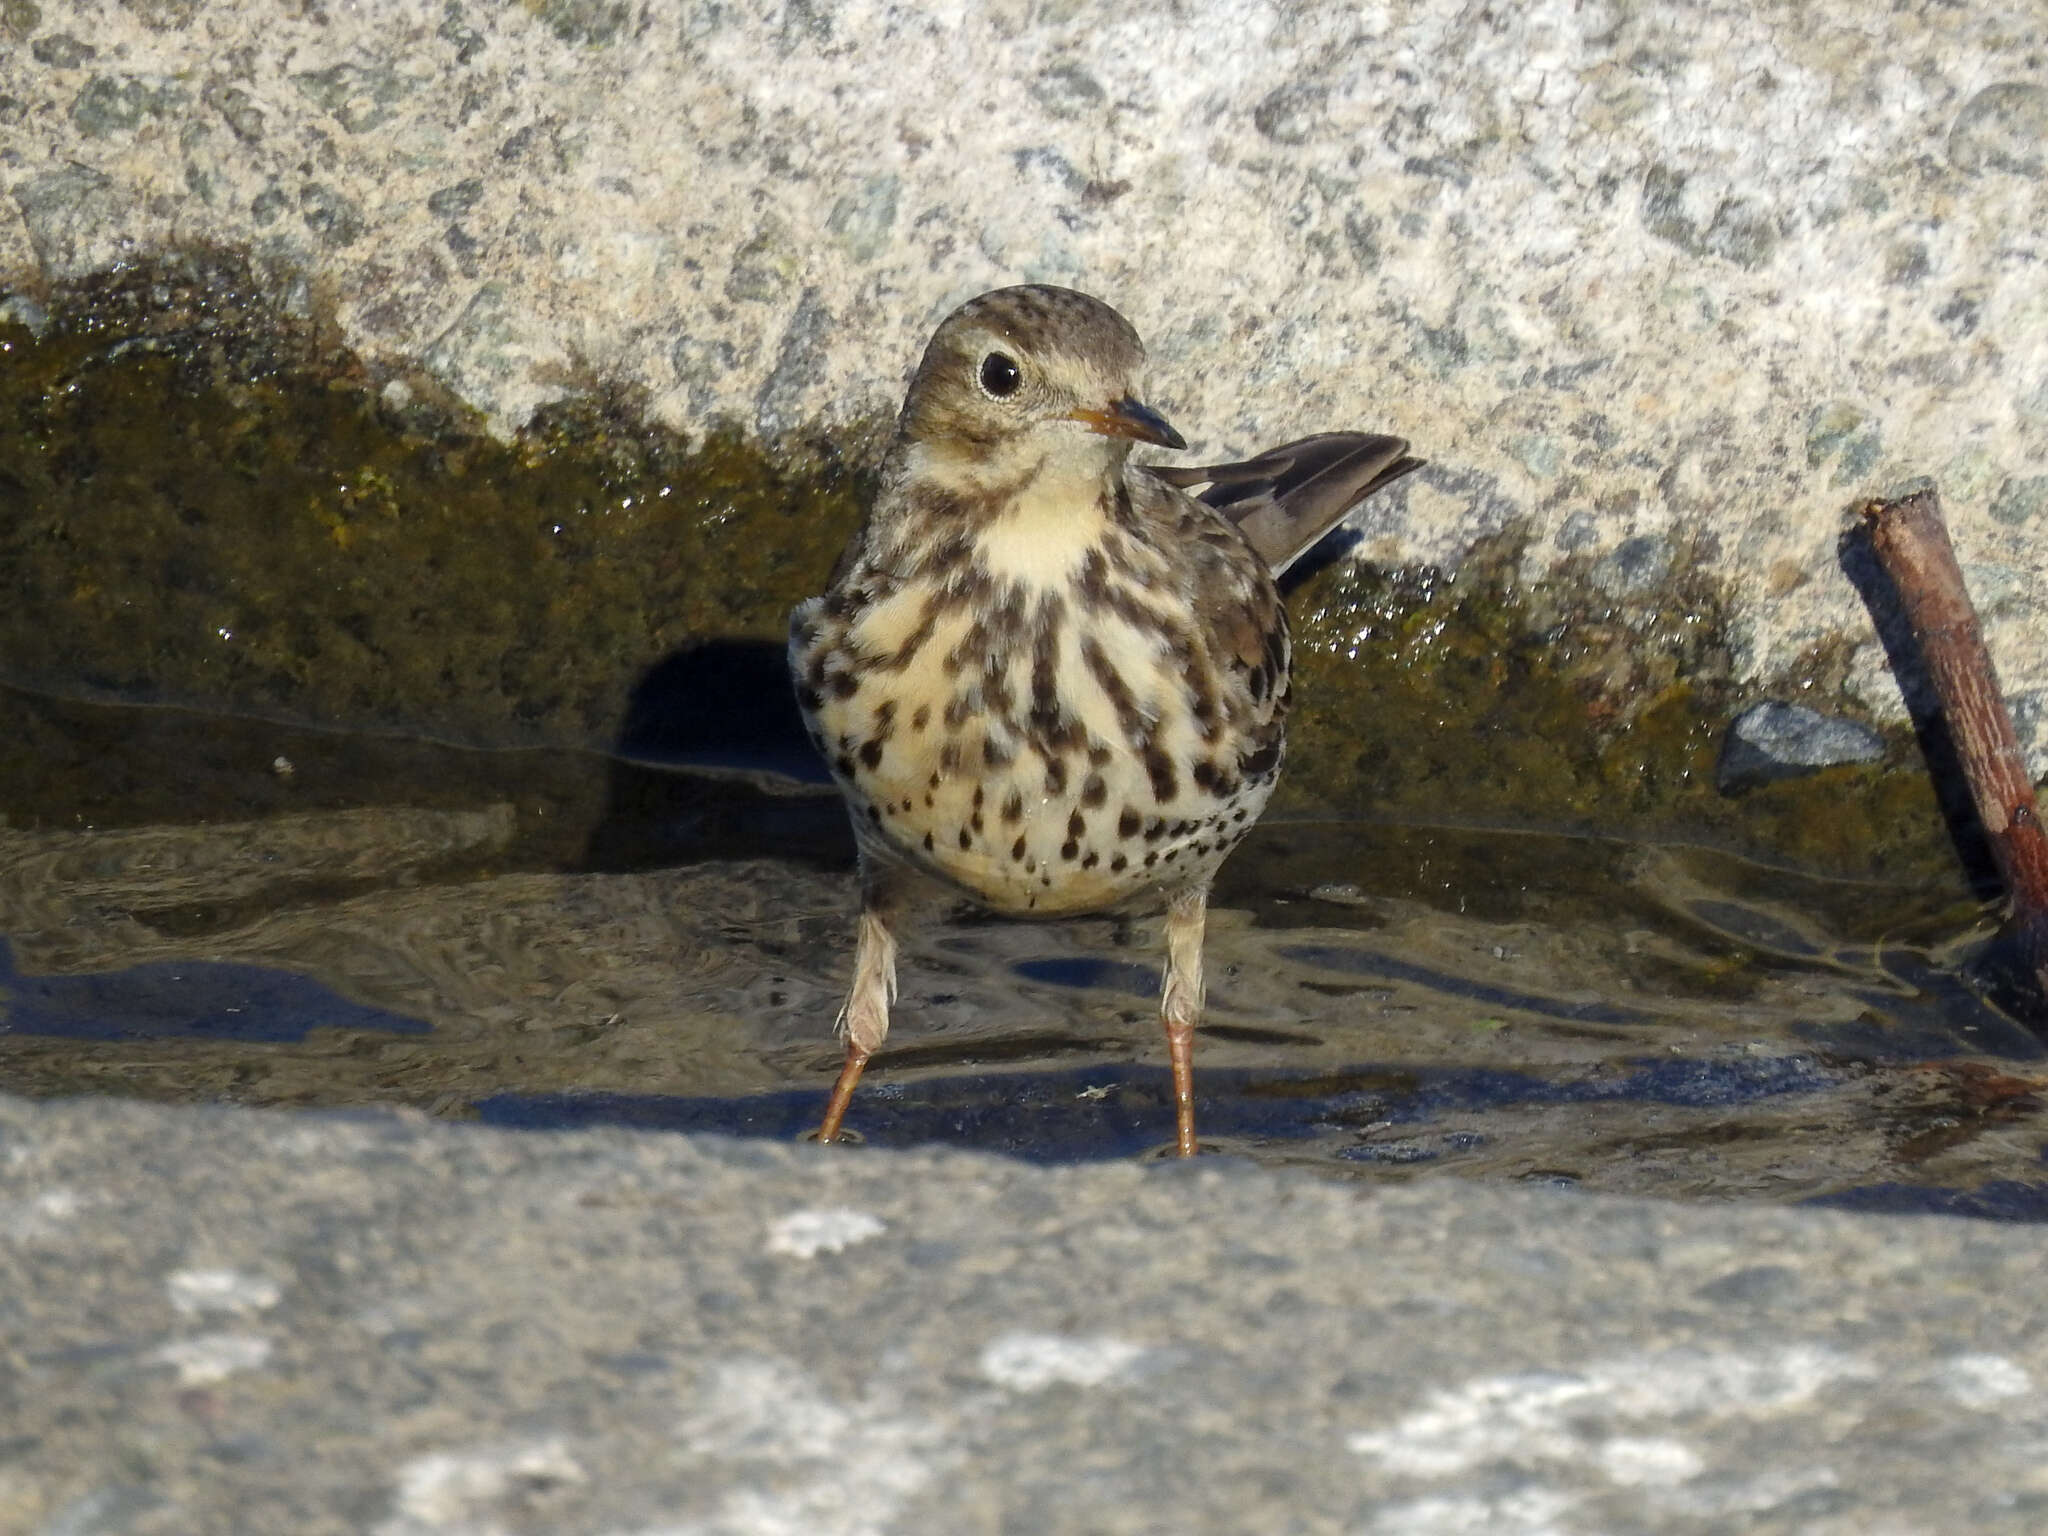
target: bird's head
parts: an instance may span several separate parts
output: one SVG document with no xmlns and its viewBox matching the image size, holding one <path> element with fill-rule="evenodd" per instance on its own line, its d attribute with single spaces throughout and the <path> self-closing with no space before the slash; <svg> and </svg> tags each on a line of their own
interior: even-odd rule
<svg viewBox="0 0 2048 1536">
<path fill-rule="evenodd" d="M 1040 461 L 1050 456 L 1098 464 L 1105 472 L 1119 465 L 1137 442 L 1182 449 L 1186 442 L 1159 413 L 1141 402 L 1136 392 L 1145 352 L 1133 327 L 1111 306 L 1075 290 L 1031 284 L 988 292 L 963 305 L 940 323 L 913 378 L 899 423 L 898 440 L 935 459 L 984 463 L 991 472 L 1008 463 Z"/>
</svg>

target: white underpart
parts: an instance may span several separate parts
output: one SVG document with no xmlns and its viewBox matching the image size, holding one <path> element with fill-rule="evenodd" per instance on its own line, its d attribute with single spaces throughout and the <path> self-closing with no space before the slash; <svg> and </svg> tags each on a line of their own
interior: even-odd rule
<svg viewBox="0 0 2048 1536">
<path fill-rule="evenodd" d="M 900 649 L 921 624 L 928 592 L 920 587 L 911 587 L 896 593 L 876 603 L 860 616 L 852 632 L 852 639 L 864 653 L 874 656 L 885 656 Z"/>
<path fill-rule="evenodd" d="M 1160 670 L 1159 658 L 1166 645 L 1160 634 L 1141 631 L 1118 616 L 1098 615 L 1090 632 L 1109 663 L 1130 689 L 1138 711 L 1148 723 L 1157 724 L 1172 702 L 1164 689 L 1152 685 L 1173 673 Z M 1056 680 L 1062 701 L 1093 738 L 1114 746 L 1122 743 L 1125 735 L 1114 704 L 1096 678 L 1073 634 L 1063 635 Z"/>
<path fill-rule="evenodd" d="M 1022 585 L 1031 604 L 1045 591 L 1065 593 L 1089 553 L 1099 548 L 1109 525 L 1103 504 L 1109 489 L 1098 454 L 1077 452 L 1050 458 L 1028 488 L 979 536 L 978 549 L 983 565 L 997 579 Z M 1157 664 L 1164 643 L 1158 633 L 1143 631 L 1110 614 L 1091 617 L 1091 631 L 1111 664 L 1130 686 L 1141 715 L 1156 722 L 1172 702 L 1145 683 L 1162 675 Z M 1060 700 L 1096 741 L 1120 744 L 1125 736 L 1114 706 L 1082 656 L 1075 626 L 1061 626 L 1057 676 Z M 1032 657 L 1021 655 L 999 659 L 1008 667 L 1010 687 L 1019 699 L 1029 698 Z"/>
<path fill-rule="evenodd" d="M 981 563 L 996 580 L 1016 582 L 1032 589 L 1061 588 L 1074 577 L 1088 551 L 1097 545 L 1107 525 L 1101 502 L 1108 488 L 1098 455 L 1053 455 L 1040 465 L 1037 473 L 1006 509 L 983 530 L 977 541 Z"/>
</svg>

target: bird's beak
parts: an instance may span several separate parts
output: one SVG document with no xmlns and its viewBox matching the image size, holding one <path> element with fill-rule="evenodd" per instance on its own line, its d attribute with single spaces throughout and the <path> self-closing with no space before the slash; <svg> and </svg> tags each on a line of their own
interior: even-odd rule
<svg viewBox="0 0 2048 1536">
<path fill-rule="evenodd" d="M 1186 449 L 1186 441 L 1156 410 L 1127 395 L 1102 409 L 1076 409 L 1068 417 L 1085 425 L 1091 431 L 1108 437 L 1125 438 L 1178 450 Z"/>
</svg>

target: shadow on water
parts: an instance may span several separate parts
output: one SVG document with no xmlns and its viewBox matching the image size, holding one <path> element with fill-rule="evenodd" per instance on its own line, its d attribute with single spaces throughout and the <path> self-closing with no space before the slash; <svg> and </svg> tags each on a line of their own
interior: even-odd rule
<svg viewBox="0 0 2048 1536">
<path fill-rule="evenodd" d="M 0 998 L 5 998 L 5 1028 L 11 1034 L 94 1041 L 187 1039 L 252 1043 L 301 1043 L 313 1029 L 404 1035 L 426 1034 L 431 1027 L 424 1021 L 353 1003 L 312 978 L 257 966 L 199 961 L 153 962 L 113 971 L 64 976 L 23 976 L 16 971 L 9 944 L 0 939 Z"/>
<path fill-rule="evenodd" d="M 650 669 L 633 691 L 616 750 L 622 759 L 655 761 L 690 767 L 734 769 L 774 773 L 804 784 L 829 785 L 829 774 L 810 742 L 797 707 L 784 647 L 759 641 L 711 639 L 672 654 Z"/>
<path fill-rule="evenodd" d="M 1943 1215 L 2014 1222 L 2048 1222 L 2048 1184 L 1996 1179 L 1971 1190 L 1920 1187 L 1908 1184 L 1882 1183 L 1806 1201 L 1812 1205 L 1869 1213 L 1919 1215 Z"/>
<path fill-rule="evenodd" d="M 1506 1070 L 1361 1067 L 1311 1078 L 1281 1077 L 1241 1069 L 1198 1073 L 1198 1121 L 1205 1142 L 1224 1148 L 1348 1133 L 1358 1127 L 1432 1127 L 1447 1115 L 1528 1107 L 1625 1102 L 1728 1110 L 1768 1096 L 1814 1092 L 1828 1084 L 1831 1073 L 1813 1062 L 1797 1058 L 1747 1063 L 1654 1062 L 1562 1082 Z M 881 1087 L 862 1102 L 863 1137 L 882 1145 L 938 1141 L 1050 1163 L 1129 1157 L 1170 1147 L 1173 1123 L 1172 1083 L 1168 1072 L 1107 1063 L 1095 1069 L 913 1080 Z M 796 1137 L 814 1128 L 824 1097 L 815 1093 L 784 1093 L 733 1102 L 627 1095 L 502 1096 L 479 1101 L 476 1113 L 488 1124 L 562 1130 L 599 1124 Z M 1411 1134 L 1348 1145 L 1334 1155 L 1352 1162 L 1418 1163 L 1438 1160 L 1447 1148 L 1474 1151 L 1488 1139 L 1477 1132 L 1449 1132 L 1426 1142 Z"/>
<path fill-rule="evenodd" d="M 791 687 L 783 648 L 763 642 L 720 639 L 676 652 L 650 669 L 633 691 L 609 774 L 605 806 L 586 846 L 582 868 L 619 873 L 708 858 L 765 856 L 808 860 L 828 868 L 852 868 L 853 839 L 836 795 L 766 792 L 764 775 L 798 786 L 829 787 L 830 776 L 808 739 Z"/>
</svg>

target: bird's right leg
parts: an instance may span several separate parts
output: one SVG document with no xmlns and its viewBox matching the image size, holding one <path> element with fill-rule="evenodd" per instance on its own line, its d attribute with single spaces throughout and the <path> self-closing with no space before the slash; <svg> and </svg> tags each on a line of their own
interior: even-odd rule
<svg viewBox="0 0 2048 1536">
<path fill-rule="evenodd" d="M 836 1027 L 846 1042 L 846 1059 L 833 1089 L 816 1139 L 822 1142 L 838 1141 L 845 1112 L 870 1056 L 878 1049 L 889 1031 L 889 1008 L 896 995 L 895 941 L 887 923 L 895 911 L 879 884 L 864 881 L 852 981 Z"/>
<path fill-rule="evenodd" d="M 1165 923 L 1167 954 L 1162 991 L 1161 1018 L 1168 1042 L 1176 1109 L 1176 1152 L 1179 1157 L 1194 1157 L 1199 1151 L 1194 1124 L 1193 1043 L 1204 1005 L 1202 950 L 1206 916 L 1207 885 L 1177 893 L 1169 902 Z"/>
</svg>

